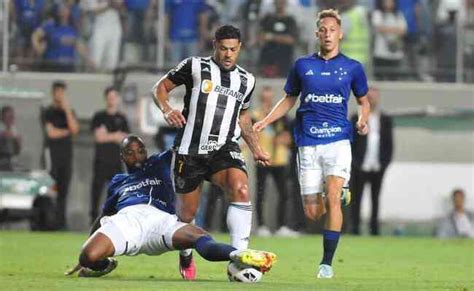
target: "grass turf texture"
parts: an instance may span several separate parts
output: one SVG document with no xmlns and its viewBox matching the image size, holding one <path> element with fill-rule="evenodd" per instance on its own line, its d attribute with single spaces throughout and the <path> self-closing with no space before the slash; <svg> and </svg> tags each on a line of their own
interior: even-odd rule
<svg viewBox="0 0 474 291">
<path fill-rule="evenodd" d="M 252 238 L 251 247 L 276 252 L 280 259 L 272 270 L 263 277 L 262 281 L 251 286 L 227 281 L 226 270 L 227 263 L 214 263 L 205 261 L 197 255 L 198 281 L 188 282 L 182 280 L 177 269 L 178 252 L 172 252 L 156 257 L 142 255 L 135 257 L 119 257 L 119 266 L 115 271 L 101 278 L 89 278 L 67 277 L 63 275 L 64 271 L 75 265 L 80 248 L 87 234 L 73 233 L 39 233 L 0 231 L 0 285 L 2 290 L 72 290 L 76 289 L 101 290 L 191 290 L 288 290 L 292 289 L 303 290 L 422 290 L 474 290 L 474 240 L 437 240 L 429 238 L 404 238 L 386 237 L 376 238 L 343 236 L 337 252 L 334 264 L 335 278 L 331 280 L 318 280 L 314 275 L 321 256 L 321 236 L 304 236 L 298 239 L 284 238 Z M 228 240 L 227 235 L 219 235 L 215 237 L 223 242 Z"/>
</svg>

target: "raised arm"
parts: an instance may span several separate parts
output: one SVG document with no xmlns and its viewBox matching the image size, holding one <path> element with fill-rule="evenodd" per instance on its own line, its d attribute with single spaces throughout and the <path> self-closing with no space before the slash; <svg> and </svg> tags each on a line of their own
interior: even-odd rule
<svg viewBox="0 0 474 291">
<path fill-rule="evenodd" d="M 242 133 L 241 133 L 243 138 L 249 147 L 249 148 L 253 154 L 254 160 L 258 163 L 264 166 L 269 166 L 271 163 L 269 154 L 263 151 L 258 142 L 258 138 L 256 133 L 252 127 L 252 122 L 250 114 L 248 110 L 242 110 L 239 119 L 239 125 L 241 129 Z"/>
<path fill-rule="evenodd" d="M 260 121 L 254 124 L 253 129 L 255 132 L 259 132 L 272 123 L 277 120 L 284 116 L 287 112 L 293 108 L 296 102 L 297 98 L 293 96 L 285 95 L 273 108 L 269 114 L 263 119 Z"/>
</svg>

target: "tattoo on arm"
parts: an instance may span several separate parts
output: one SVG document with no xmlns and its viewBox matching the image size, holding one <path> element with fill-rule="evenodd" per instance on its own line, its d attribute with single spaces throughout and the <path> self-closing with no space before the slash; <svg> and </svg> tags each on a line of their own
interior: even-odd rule
<svg viewBox="0 0 474 291">
<path fill-rule="evenodd" d="M 250 118 L 247 113 L 243 114 L 242 113 L 240 120 L 240 124 L 242 132 L 242 136 L 252 152 L 254 152 L 254 150 L 258 148 L 258 138 L 252 127 L 252 123 Z"/>
</svg>

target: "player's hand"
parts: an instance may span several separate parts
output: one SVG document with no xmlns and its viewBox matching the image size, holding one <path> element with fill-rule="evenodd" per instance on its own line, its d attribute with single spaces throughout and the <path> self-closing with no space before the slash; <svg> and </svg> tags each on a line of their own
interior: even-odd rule
<svg viewBox="0 0 474 291">
<path fill-rule="evenodd" d="M 359 135 L 367 135 L 369 131 L 368 124 L 366 122 L 362 122 L 358 121 L 356 124 L 357 131 Z"/>
<path fill-rule="evenodd" d="M 260 149 L 261 150 L 257 151 L 253 154 L 254 158 L 254 159 L 258 165 L 263 166 L 270 166 L 271 164 L 271 158 L 270 154 Z"/>
<path fill-rule="evenodd" d="M 262 121 L 256 122 L 253 126 L 253 130 L 256 132 L 261 132 L 267 125 L 263 120 Z"/>
<path fill-rule="evenodd" d="M 70 270 L 65 272 L 64 274 L 67 276 L 68 276 L 72 275 L 78 271 L 83 267 L 78 263 L 74 268 Z"/>
<path fill-rule="evenodd" d="M 171 109 L 163 113 L 163 115 L 165 119 L 170 126 L 178 128 L 182 128 L 186 123 L 186 120 L 182 114 L 179 110 Z"/>
</svg>

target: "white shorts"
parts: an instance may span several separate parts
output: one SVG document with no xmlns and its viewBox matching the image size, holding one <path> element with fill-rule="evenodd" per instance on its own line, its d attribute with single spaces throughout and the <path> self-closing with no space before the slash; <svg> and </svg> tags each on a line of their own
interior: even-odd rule
<svg viewBox="0 0 474 291">
<path fill-rule="evenodd" d="M 351 163 L 352 161 L 351 145 L 349 140 L 343 140 L 323 145 L 309 146 L 298 147 L 298 174 L 301 191 L 301 195 L 307 195 L 320 193 L 324 192 L 325 177 L 332 175 L 341 177 L 345 179 L 346 186 L 350 178 Z"/>
<path fill-rule="evenodd" d="M 100 232 L 106 235 L 113 243 L 115 250 L 114 256 L 124 255 L 133 256 L 138 254 L 159 255 L 163 253 L 174 249 L 172 242 L 172 238 L 175 232 L 180 228 L 186 225 L 185 223 L 178 221 L 177 216 L 160 210 L 152 206 L 144 204 L 125 207 L 116 214 L 111 216 L 106 216 L 101 219 L 101 227 L 95 232 Z"/>
</svg>

